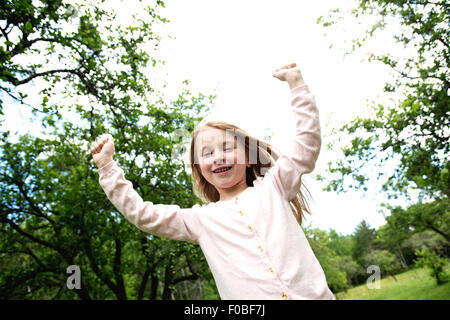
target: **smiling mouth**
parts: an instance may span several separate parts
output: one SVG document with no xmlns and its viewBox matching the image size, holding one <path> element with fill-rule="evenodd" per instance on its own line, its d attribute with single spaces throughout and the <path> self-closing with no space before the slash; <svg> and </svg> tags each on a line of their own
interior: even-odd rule
<svg viewBox="0 0 450 320">
<path fill-rule="evenodd" d="M 232 167 L 231 166 L 229 167 L 223 168 L 214 170 L 213 173 L 221 173 L 226 172 L 230 170 L 231 170 Z"/>
</svg>

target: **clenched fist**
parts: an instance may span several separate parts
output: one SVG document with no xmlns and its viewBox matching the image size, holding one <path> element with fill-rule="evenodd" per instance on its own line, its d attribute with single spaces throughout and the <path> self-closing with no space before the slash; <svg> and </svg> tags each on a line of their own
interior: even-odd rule
<svg viewBox="0 0 450 320">
<path fill-rule="evenodd" d="M 286 81 L 289 85 L 291 89 L 304 84 L 304 81 L 300 70 L 297 66 L 296 63 L 290 63 L 292 64 L 285 65 L 275 70 L 275 71 L 272 75 L 282 81 Z"/>
<path fill-rule="evenodd" d="M 113 160 L 114 150 L 114 141 L 112 136 L 109 134 L 100 138 L 92 145 L 91 152 L 93 156 L 93 159 L 98 168 L 101 168 Z"/>
</svg>

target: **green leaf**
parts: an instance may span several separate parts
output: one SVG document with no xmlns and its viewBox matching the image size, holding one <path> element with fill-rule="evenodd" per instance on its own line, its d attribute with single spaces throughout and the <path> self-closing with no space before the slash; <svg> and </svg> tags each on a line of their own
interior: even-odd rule
<svg viewBox="0 0 450 320">
<path fill-rule="evenodd" d="M 31 33 L 31 32 L 33 28 L 32 24 L 30 23 L 32 22 L 27 21 L 25 24 L 25 30 L 27 33 Z"/>
</svg>

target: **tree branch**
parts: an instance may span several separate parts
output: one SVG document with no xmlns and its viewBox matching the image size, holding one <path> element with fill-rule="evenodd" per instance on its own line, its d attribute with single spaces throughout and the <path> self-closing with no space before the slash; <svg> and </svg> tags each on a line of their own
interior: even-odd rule
<svg viewBox="0 0 450 320">
<path fill-rule="evenodd" d="M 33 235 L 22 229 L 16 224 L 11 220 L 5 217 L 1 217 L 1 220 L 9 224 L 15 230 L 20 234 L 28 238 L 34 242 L 38 243 L 54 250 L 61 254 L 62 257 L 66 258 L 66 260 L 70 260 L 65 251 L 63 250 L 59 247 L 53 244 L 41 239 L 36 237 Z"/>
<path fill-rule="evenodd" d="M 439 234 L 443 236 L 446 240 L 446 241 L 450 243 L 450 236 L 444 232 L 438 229 L 432 225 L 431 224 L 427 224 L 427 227 L 433 231 L 434 231 Z"/>
<path fill-rule="evenodd" d="M 94 257 L 90 243 L 90 241 L 88 237 L 83 237 L 84 242 L 86 251 L 86 254 L 90 263 L 92 269 L 99 279 L 101 279 L 115 294 L 117 290 L 117 289 L 116 285 L 102 273 Z"/>
<path fill-rule="evenodd" d="M 150 275 L 152 271 L 152 270 L 147 262 L 146 268 L 142 277 L 141 282 L 139 286 L 138 292 L 138 296 L 137 298 L 138 300 L 142 300 L 144 295 L 146 285 L 148 281 Z"/>
<path fill-rule="evenodd" d="M 44 266 L 44 264 L 42 262 L 30 248 L 28 248 L 28 246 L 20 240 L 17 241 L 22 245 L 22 246 L 25 250 L 24 254 L 25 253 L 26 253 L 32 257 L 40 266 Z"/>
<path fill-rule="evenodd" d="M 58 273 L 59 270 L 52 268 L 44 268 L 40 269 L 38 268 L 24 274 L 16 274 L 13 276 L 5 276 L 6 280 L 6 285 L 0 288 L 0 298 L 5 299 L 11 299 L 15 290 L 22 284 L 26 283 L 27 281 L 35 278 L 38 274 L 43 273 L 49 272 L 54 273 Z"/>
<path fill-rule="evenodd" d="M 59 231 L 56 225 L 56 222 L 48 216 L 43 213 L 39 207 L 35 205 L 31 198 L 28 195 L 26 191 L 23 187 L 23 183 L 21 181 L 17 181 L 13 180 L 13 181 L 19 189 L 20 192 L 25 199 L 29 204 L 32 209 L 36 214 L 35 215 L 40 217 L 50 222 L 54 229 L 56 234 L 59 234 Z"/>
<path fill-rule="evenodd" d="M 191 273 L 191 275 L 182 276 L 175 279 L 174 278 L 173 284 L 175 284 L 182 281 L 189 280 L 195 280 L 199 279 L 199 278 L 198 274 L 194 271 L 192 264 L 190 260 L 188 252 L 185 253 L 186 262 Z"/>
<path fill-rule="evenodd" d="M 113 269 L 115 275 L 116 283 L 116 294 L 119 300 L 125 300 L 127 299 L 126 294 L 123 278 L 121 271 L 121 242 L 119 238 L 114 232 L 113 237 L 114 235 L 115 245 L 115 255 Z"/>
<path fill-rule="evenodd" d="M 7 27 L 3 28 L 0 28 L 2 35 L 5 37 L 6 41 L 10 41 L 9 40 L 8 36 L 9 32 L 7 34 L 6 29 Z M 9 50 L 9 46 L 10 48 L 9 44 L 6 49 Z"/>
<path fill-rule="evenodd" d="M 68 73 L 78 75 L 77 71 L 79 70 L 77 69 L 57 69 L 53 70 L 50 70 L 38 73 L 35 73 L 26 78 L 21 80 L 14 84 L 17 86 L 27 83 L 35 78 L 40 77 L 51 75 L 59 73 Z"/>
<path fill-rule="evenodd" d="M 175 279 L 174 279 L 172 283 L 175 285 L 176 284 L 183 281 L 188 280 L 197 280 L 199 278 L 197 274 L 192 274 L 190 275 L 182 276 Z"/>
</svg>

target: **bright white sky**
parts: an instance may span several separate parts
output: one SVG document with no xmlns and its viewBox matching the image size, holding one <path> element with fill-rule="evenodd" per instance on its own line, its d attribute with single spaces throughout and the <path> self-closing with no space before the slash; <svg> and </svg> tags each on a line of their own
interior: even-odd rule
<svg viewBox="0 0 450 320">
<path fill-rule="evenodd" d="M 194 92 L 217 93 L 217 101 L 211 117 L 234 123 L 255 136 L 264 138 L 265 128 L 269 128 L 273 134 L 272 143 L 282 151 L 287 146 L 294 127 L 290 113 L 290 94 L 287 84 L 270 76 L 276 67 L 293 62 L 300 66 L 305 80 L 314 94 L 320 111 L 323 135 L 323 146 L 315 171 L 305 179 L 314 200 L 312 204 L 313 215 L 307 218 L 306 223 L 324 230 L 331 228 L 342 234 L 350 234 L 363 219 L 376 229 L 385 222 L 378 205 L 385 200 L 376 193 L 380 190 L 375 187 L 364 196 L 359 190 L 342 194 L 328 193 L 321 190 L 323 186 L 312 178 L 319 173 L 324 176 L 328 161 L 336 160 L 336 155 L 325 147 L 330 140 L 327 136 L 333 128 L 367 111 L 366 100 L 378 100 L 389 74 L 382 65 L 362 62 L 362 56 L 354 55 L 343 58 L 344 41 L 352 38 L 351 32 L 359 36 L 364 29 L 353 25 L 344 32 L 333 33 L 332 37 L 323 34 L 329 32 L 315 22 L 320 15 L 326 16 L 330 9 L 352 6 L 353 0 L 300 1 L 296 0 L 265 1 L 249 0 L 242 1 L 196 0 L 188 1 L 166 0 L 166 8 L 160 11 L 161 15 L 172 21 L 168 24 L 164 24 L 159 32 L 170 34 L 175 38 L 163 38 L 160 54 L 167 64 L 161 71 L 168 83 L 167 95 L 178 94 L 181 82 L 186 79 L 191 81 L 190 87 Z M 18 123 L 22 112 L 5 108 L 6 118 L 19 120 L 6 122 L 15 127 L 29 128 L 22 116 L 22 124 Z M 389 48 L 389 39 L 377 39 L 379 47 Z M 125 11 L 122 2 L 117 2 L 118 10 Z M 333 42 L 333 49 L 328 48 Z"/>
<path fill-rule="evenodd" d="M 276 67 L 295 61 L 300 66 L 305 80 L 314 94 L 320 111 L 323 134 L 323 147 L 315 171 L 305 178 L 314 200 L 312 204 L 313 215 L 308 217 L 307 224 L 325 230 L 332 228 L 343 234 L 350 234 L 363 219 L 376 229 L 385 222 L 378 205 L 383 201 L 375 189 L 364 197 L 360 191 L 339 194 L 322 191 L 322 185 L 314 180 L 315 173 L 324 173 L 328 162 L 337 157 L 325 148 L 329 140 L 325 135 L 338 123 L 351 120 L 366 109 L 366 99 L 373 100 L 381 93 L 387 78 L 387 70 L 380 66 L 361 62 L 362 58 L 356 55 L 343 58 L 343 51 L 336 48 L 343 47 L 343 41 L 352 39 L 350 33 L 340 34 L 340 38 L 325 37 L 324 33 L 328 31 L 315 22 L 320 15 L 326 16 L 330 9 L 352 5 L 353 1 L 339 0 L 304 1 L 263 1 L 259 0 L 231 1 L 200 0 L 188 1 L 168 0 L 162 14 L 172 22 L 164 28 L 177 38 L 162 44 L 167 50 L 163 56 L 167 63 L 166 67 L 167 76 L 173 86 L 185 79 L 190 79 L 192 88 L 204 93 L 215 91 L 217 95 L 216 107 L 211 117 L 235 123 L 251 134 L 264 138 L 264 129 L 268 127 L 274 134 L 272 143 L 283 151 L 289 141 L 289 135 L 293 133 L 294 125 L 290 116 L 290 94 L 287 85 L 270 76 Z M 335 48 L 329 50 L 331 42 Z M 362 27 L 354 32 L 363 31 Z"/>
</svg>

